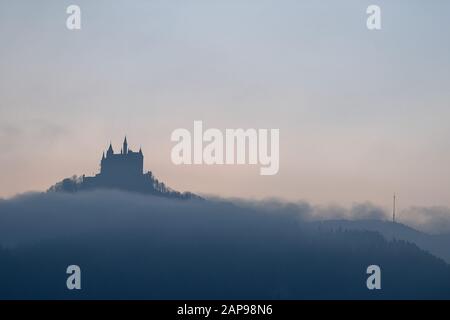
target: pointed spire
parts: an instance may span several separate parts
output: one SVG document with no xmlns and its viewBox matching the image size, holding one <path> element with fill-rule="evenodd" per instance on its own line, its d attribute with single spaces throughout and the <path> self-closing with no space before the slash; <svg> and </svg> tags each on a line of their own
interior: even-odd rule
<svg viewBox="0 0 450 320">
<path fill-rule="evenodd" d="M 103 151 L 102 156 L 102 160 L 105 160 L 105 153 Z"/>
<path fill-rule="evenodd" d="M 122 151 L 123 149 L 123 154 L 127 154 L 128 152 L 128 145 L 126 135 L 123 143 L 123 147 Z"/>
<path fill-rule="evenodd" d="M 112 142 L 111 144 L 111 141 L 109 147 L 107 151 L 107 155 L 113 154 Z"/>
</svg>

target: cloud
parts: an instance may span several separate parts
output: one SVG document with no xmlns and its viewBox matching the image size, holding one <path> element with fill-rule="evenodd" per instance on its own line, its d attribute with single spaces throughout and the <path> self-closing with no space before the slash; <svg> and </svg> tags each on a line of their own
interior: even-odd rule
<svg viewBox="0 0 450 320">
<path fill-rule="evenodd" d="M 315 206 L 311 208 L 311 219 L 318 219 L 322 220 L 327 219 L 338 219 L 361 220 L 385 220 L 387 216 L 385 210 L 369 202 L 359 203 L 354 204 L 349 208 L 344 207 L 336 205 L 322 206 Z"/>
<path fill-rule="evenodd" d="M 214 199 L 206 200 L 179 200 L 112 191 L 69 193 L 31 193 L 0 201 L 0 263 L 2 270 L 0 277 L 0 298 L 72 298 L 165 299 L 249 299 L 374 298 L 365 287 L 365 269 L 375 261 L 385 268 L 383 281 L 388 284 L 379 297 L 392 298 L 448 297 L 450 284 L 441 280 L 449 278 L 450 270 L 444 262 L 406 242 L 389 242 L 378 233 L 362 230 L 328 231 L 311 222 L 336 209 L 338 216 L 354 216 L 368 218 L 380 218 L 381 210 L 369 204 L 361 204 L 347 210 L 337 207 L 317 208 L 307 203 L 286 203 L 275 200 L 255 201 Z M 74 263 L 81 266 L 83 274 L 83 290 L 75 293 L 64 290 L 66 267 Z M 432 270 L 433 278 L 427 277 L 425 270 Z M 408 275 L 402 271 L 408 267 Z M 411 274 L 416 280 L 411 283 Z"/>
<path fill-rule="evenodd" d="M 434 206 L 430 207 L 413 207 L 400 211 L 398 218 L 401 222 L 414 227 L 422 231 L 430 233 L 450 233 L 450 208 L 446 207 L 438 206 Z"/>
<path fill-rule="evenodd" d="M 34 118 L 21 121 L 23 122 L 19 125 L 7 122 L 0 122 L 0 147 L 3 151 L 0 156 L 19 150 L 24 150 L 24 146 L 29 146 L 25 149 L 29 150 L 35 146 L 35 141 L 39 141 L 39 147 L 42 148 L 58 141 L 65 137 L 69 134 L 69 130 L 66 126 L 53 122 L 46 121 L 39 118 Z"/>
<path fill-rule="evenodd" d="M 179 200 L 114 191 L 97 191 L 72 194 L 56 193 L 31 193 L 0 201 L 0 265 L 13 265 L 16 261 L 2 254 L 1 247 L 5 247 L 16 256 L 21 255 L 20 261 L 25 265 L 46 265 L 37 272 L 36 279 L 44 279 L 53 297 L 60 286 L 54 274 L 48 271 L 57 266 L 75 262 L 96 276 L 91 282 L 101 282 L 106 273 L 112 279 L 116 271 L 123 275 L 114 281 L 114 289 L 99 289 L 103 298 L 111 294 L 120 298 L 127 297 L 127 289 L 132 288 L 133 297 L 214 297 L 214 293 L 223 297 L 258 297 L 259 283 L 246 276 L 250 272 L 264 274 L 273 268 L 263 266 L 279 261 L 284 251 L 303 243 L 299 226 L 298 211 L 294 206 L 283 212 L 276 211 L 277 205 L 260 213 L 262 206 L 256 203 L 235 204 L 222 200 Z M 27 292 L 16 288 L 29 285 L 19 281 L 4 285 L 5 280 L 0 274 L 0 297 L 11 297 L 12 292 Z M 92 287 L 83 289 L 92 296 L 99 297 Z M 27 273 L 27 281 L 34 278 L 32 271 Z M 33 293 L 32 298 L 42 298 L 42 294 Z M 214 290 L 217 280 L 222 290 Z M 265 276 L 258 276 L 262 280 L 274 281 Z M 238 283 L 252 282 L 237 288 Z M 234 283 L 233 287 L 227 287 L 227 283 Z M 276 290 L 271 286 L 266 292 Z"/>
<path fill-rule="evenodd" d="M 255 201 L 235 199 L 210 198 L 206 201 L 189 201 L 168 199 L 116 191 L 97 191 L 74 194 L 56 193 L 34 193 L 22 194 L 12 198 L 0 201 L 0 245 L 13 246 L 23 243 L 36 242 L 51 238 L 65 237 L 94 232 L 109 232 L 126 226 L 131 229 L 144 226 L 156 225 L 160 223 L 169 225 L 183 233 L 189 225 L 221 221 L 221 228 L 233 228 L 236 222 L 251 229 L 258 225 L 262 228 L 266 228 L 265 224 L 295 224 L 300 227 L 310 221 L 343 219 L 350 220 L 387 220 L 391 217 L 382 209 L 370 203 L 358 203 L 349 208 L 335 205 L 317 206 L 305 202 L 289 203 L 274 199 Z M 450 232 L 450 209 L 445 207 L 414 207 L 399 213 L 399 221 L 427 233 L 441 233 Z"/>
<path fill-rule="evenodd" d="M 273 203 L 269 205 L 261 203 L 240 202 L 236 204 L 223 200 L 218 199 L 205 201 L 199 200 L 193 200 L 189 201 L 163 198 L 116 191 L 93 191 L 74 194 L 60 193 L 31 193 L 19 195 L 10 199 L 0 201 L 0 244 L 14 246 L 24 243 L 37 242 L 52 238 L 75 236 L 88 233 L 103 233 L 108 234 L 120 229 L 132 230 L 138 228 L 148 228 L 150 232 L 154 226 L 170 226 L 171 233 L 180 235 L 188 233 L 192 230 L 202 229 L 203 224 L 212 230 L 216 228 L 222 230 L 233 229 L 237 226 L 253 229 L 260 227 L 265 228 L 265 224 L 270 225 L 274 222 L 284 224 L 286 220 L 296 222 L 304 214 L 301 206 Z M 255 219 L 255 215 L 259 215 L 259 219 Z"/>
</svg>

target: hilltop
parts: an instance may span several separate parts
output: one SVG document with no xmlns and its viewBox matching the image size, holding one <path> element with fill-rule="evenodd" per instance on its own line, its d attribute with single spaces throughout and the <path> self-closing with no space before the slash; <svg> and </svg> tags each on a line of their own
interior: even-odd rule
<svg viewBox="0 0 450 320">
<path fill-rule="evenodd" d="M 71 193 L 80 191 L 104 189 L 110 189 L 147 194 L 172 198 L 187 199 L 193 199 L 191 198 L 201 199 L 201 197 L 190 192 L 179 192 L 172 189 L 156 178 L 151 171 L 143 173 L 144 156 L 141 148 L 138 152 L 132 151 L 128 146 L 127 138 L 125 137 L 120 153 L 115 153 L 111 143 L 106 153 L 103 152 L 100 164 L 100 172 L 93 177 L 81 176 L 74 176 L 65 179 L 48 188 L 48 192 L 69 192 Z"/>
</svg>

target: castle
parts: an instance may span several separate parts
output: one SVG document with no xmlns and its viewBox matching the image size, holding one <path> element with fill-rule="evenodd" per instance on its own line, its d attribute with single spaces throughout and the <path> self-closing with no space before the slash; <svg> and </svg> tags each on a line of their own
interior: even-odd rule
<svg viewBox="0 0 450 320">
<path fill-rule="evenodd" d="M 127 138 L 125 137 L 121 153 L 115 154 L 111 142 L 105 156 L 105 153 L 103 152 L 100 164 L 100 173 L 92 177 L 83 176 L 83 183 L 85 184 L 85 188 L 94 188 L 103 187 L 123 189 L 134 191 L 135 188 L 140 189 L 145 183 L 146 177 L 149 173 L 143 175 L 143 154 L 141 149 L 137 152 L 133 152 L 128 146 Z"/>
<path fill-rule="evenodd" d="M 120 154 L 114 154 L 114 152 L 111 143 L 105 157 L 104 152 L 101 161 L 101 170 L 100 175 L 107 176 L 111 176 L 120 175 L 127 176 L 142 175 L 143 171 L 143 156 L 142 149 L 139 150 L 139 152 L 134 152 L 130 149 L 128 149 L 128 145 L 126 136 L 123 143 L 123 147 Z"/>
<path fill-rule="evenodd" d="M 111 142 L 106 154 L 103 152 L 100 164 L 100 172 L 91 178 L 84 175 L 80 177 L 75 176 L 71 178 L 67 178 L 51 187 L 48 192 L 75 192 L 84 190 L 105 189 L 112 189 L 171 197 L 181 198 L 185 199 L 190 198 L 201 198 L 189 192 L 181 193 L 168 188 L 164 183 L 158 181 L 153 175 L 151 171 L 144 173 L 144 156 L 141 148 L 138 152 L 133 152 L 128 146 L 127 138 L 125 137 L 122 148 L 120 153 L 115 154 Z"/>
</svg>

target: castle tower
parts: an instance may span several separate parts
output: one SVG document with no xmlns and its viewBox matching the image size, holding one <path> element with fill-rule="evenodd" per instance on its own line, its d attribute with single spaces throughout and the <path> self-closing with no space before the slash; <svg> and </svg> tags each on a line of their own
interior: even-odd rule
<svg viewBox="0 0 450 320">
<path fill-rule="evenodd" d="M 128 145 L 126 135 L 123 143 L 123 147 L 122 151 L 123 149 L 123 154 L 127 154 L 128 152 Z"/>
<path fill-rule="evenodd" d="M 114 151 L 113 150 L 111 142 L 110 145 L 107 151 L 107 157 L 110 157 L 108 156 L 113 155 Z"/>
</svg>

